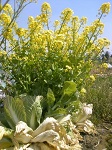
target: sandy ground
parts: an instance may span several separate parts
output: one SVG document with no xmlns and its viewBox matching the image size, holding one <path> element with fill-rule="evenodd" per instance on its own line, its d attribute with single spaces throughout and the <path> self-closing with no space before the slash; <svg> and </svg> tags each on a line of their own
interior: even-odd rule
<svg viewBox="0 0 112 150">
<path fill-rule="evenodd" d="M 103 123 L 101 124 L 96 127 L 97 133 L 93 135 L 83 134 L 83 138 L 84 138 L 83 142 L 81 143 L 83 148 L 83 150 L 112 150 L 112 123 Z"/>
</svg>

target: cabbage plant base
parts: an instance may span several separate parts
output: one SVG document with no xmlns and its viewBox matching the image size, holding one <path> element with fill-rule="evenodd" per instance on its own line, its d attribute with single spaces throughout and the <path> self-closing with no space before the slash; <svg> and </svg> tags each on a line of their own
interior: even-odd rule
<svg viewBox="0 0 112 150">
<path fill-rule="evenodd" d="M 81 137 L 80 132 L 85 132 L 90 134 L 95 133 L 95 129 L 94 126 L 90 120 L 88 120 L 88 119 L 92 113 L 93 104 L 79 103 L 77 111 L 72 114 L 61 114 L 61 117 L 54 118 L 51 113 L 50 117 L 45 117 L 41 123 L 42 113 L 42 104 L 40 103 L 43 98 L 42 96 L 33 97 L 26 95 L 22 95 L 18 97 L 14 97 L 7 96 L 5 100 L 4 101 L 4 110 L 2 118 L 5 118 L 2 121 L 0 116 L 0 149 L 3 150 L 57 150 L 81 150 L 82 148 L 80 144 L 79 143 L 80 140 L 83 140 L 82 135 Z M 47 96 L 49 99 L 49 94 Z"/>
<path fill-rule="evenodd" d="M 81 150 L 82 148 L 80 144 L 79 143 L 80 140 L 83 140 L 80 134 L 80 132 L 84 131 L 87 126 L 89 127 L 87 128 L 91 128 L 91 133 L 95 131 L 93 126 L 90 127 L 90 120 L 89 122 L 89 126 L 85 123 L 79 123 L 81 124 L 77 126 L 81 128 L 79 128 L 77 129 L 76 125 L 73 124 L 71 120 L 71 116 L 69 115 L 66 116 L 59 121 L 53 118 L 54 117 L 49 117 L 44 120 L 37 129 L 33 131 L 30 127 L 28 127 L 26 123 L 22 121 L 18 122 L 18 123 L 14 132 L 14 130 L 10 130 L 2 126 L 0 126 L 0 141 L 1 139 L 0 145 L 0 149 L 9 150 L 52 150 Z M 7 141 L 4 145 L 4 142 L 2 141 L 5 137 L 7 140 L 11 139 L 9 146 L 8 144 L 9 141 Z M 85 131 L 90 133 L 90 130 L 87 130 Z M 67 127 L 69 131 L 68 132 L 66 131 Z M 12 142 L 13 143 L 13 147 L 9 147 L 12 146 Z"/>
</svg>

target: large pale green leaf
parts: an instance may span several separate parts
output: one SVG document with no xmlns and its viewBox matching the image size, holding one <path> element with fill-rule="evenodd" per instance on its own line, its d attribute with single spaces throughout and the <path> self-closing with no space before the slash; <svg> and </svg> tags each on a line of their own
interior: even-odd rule
<svg viewBox="0 0 112 150">
<path fill-rule="evenodd" d="M 0 126 L 2 124 L 4 126 L 9 128 L 10 127 L 5 117 L 4 116 L 4 112 L 0 113 L 0 124 L 1 122 Z"/>
<path fill-rule="evenodd" d="M 26 114 L 26 118 L 27 122 L 26 120 L 28 126 L 31 127 L 30 125 L 32 113 L 34 112 L 31 112 L 35 110 L 32 110 L 32 106 L 35 101 L 36 97 L 37 96 L 31 96 L 24 94 L 25 95 L 21 95 L 20 97 L 23 101 L 23 102 L 25 109 Z M 35 114 L 34 117 L 35 119 Z M 34 121 L 33 122 L 35 125 Z"/>
<path fill-rule="evenodd" d="M 36 126 L 40 124 L 41 114 L 42 116 L 42 110 L 40 102 L 42 100 L 42 96 L 37 96 L 35 101 L 32 106 L 32 111 L 30 123 L 30 127 L 33 129 L 36 129 L 38 127 Z M 37 122 L 39 124 L 36 125 L 33 123 Z M 36 118 L 36 122 L 35 120 Z M 35 117 L 35 118 L 34 119 L 34 117 Z"/>
<path fill-rule="evenodd" d="M 22 121 L 26 122 L 26 115 L 24 106 L 22 100 L 19 98 L 13 98 L 9 96 L 7 96 L 4 102 L 4 108 L 5 116 L 7 120 L 7 121 L 12 129 L 14 129 L 16 124 L 20 121 Z"/>
<path fill-rule="evenodd" d="M 27 123 L 27 125 L 33 129 L 36 129 L 40 123 L 41 116 L 42 114 L 42 110 L 41 105 L 40 103 L 43 97 L 41 96 L 36 96 L 38 97 L 26 95 L 21 95 L 21 98 L 23 101 L 26 113 Z"/>
</svg>

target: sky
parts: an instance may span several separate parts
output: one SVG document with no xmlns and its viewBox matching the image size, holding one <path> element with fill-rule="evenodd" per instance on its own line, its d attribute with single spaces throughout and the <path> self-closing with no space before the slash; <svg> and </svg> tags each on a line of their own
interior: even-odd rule
<svg viewBox="0 0 112 150">
<path fill-rule="evenodd" d="M 41 6 L 43 2 L 48 2 L 51 6 L 52 10 L 51 25 L 52 27 L 54 20 L 60 19 L 59 18 L 59 17 L 63 9 L 64 10 L 66 8 L 70 8 L 74 11 L 74 15 L 79 17 L 79 18 L 83 17 L 83 16 L 88 18 L 88 22 L 87 25 L 89 25 L 96 19 L 97 19 L 98 10 L 103 3 L 108 2 L 112 5 L 112 0 L 38 0 L 37 4 L 33 3 L 28 5 L 27 6 L 21 13 L 18 19 L 18 23 L 20 27 L 27 27 L 27 22 L 28 16 L 32 16 L 35 17 L 40 14 Z M 111 41 L 111 45 L 109 50 L 112 50 L 112 7 L 111 5 L 111 10 L 109 14 L 107 16 L 102 19 L 102 21 L 105 25 L 104 32 L 102 36 L 100 37 L 104 37 L 107 38 Z M 10 0 L 12 1 L 14 0 Z"/>
</svg>

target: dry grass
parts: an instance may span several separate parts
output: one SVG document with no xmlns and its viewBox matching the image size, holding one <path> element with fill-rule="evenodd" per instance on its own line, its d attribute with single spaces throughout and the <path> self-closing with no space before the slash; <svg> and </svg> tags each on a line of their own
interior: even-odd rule
<svg viewBox="0 0 112 150">
<path fill-rule="evenodd" d="M 106 69 L 105 72 L 104 71 L 103 69 L 103 73 L 104 72 L 102 75 L 100 72 L 100 71 L 96 73 L 95 71 L 95 76 L 97 73 L 97 78 L 95 82 L 91 87 L 88 84 L 87 87 L 87 93 L 85 97 L 83 98 L 82 99 L 83 102 L 92 103 L 93 105 L 93 112 L 92 119 L 94 123 L 98 123 L 103 120 L 103 121 L 112 122 L 112 69 Z"/>
</svg>

